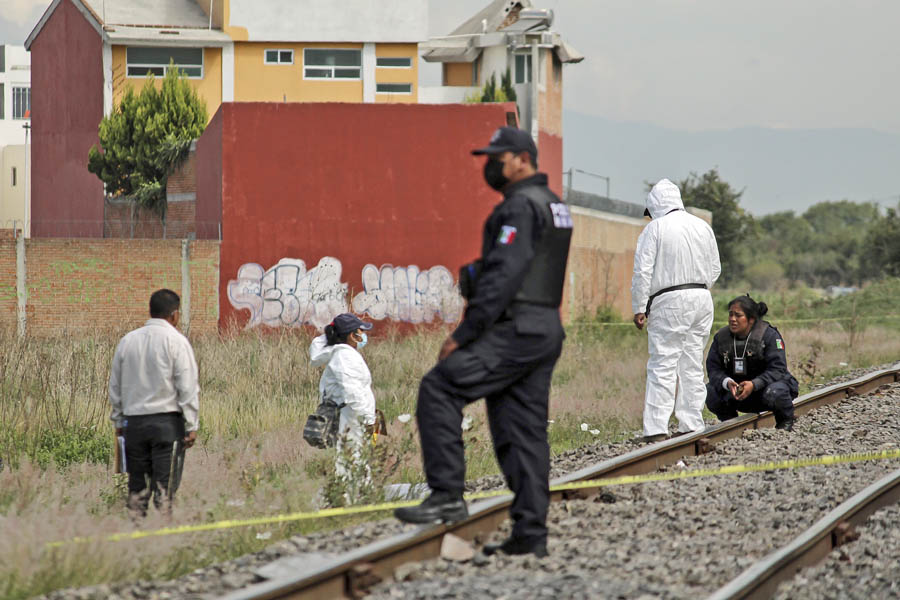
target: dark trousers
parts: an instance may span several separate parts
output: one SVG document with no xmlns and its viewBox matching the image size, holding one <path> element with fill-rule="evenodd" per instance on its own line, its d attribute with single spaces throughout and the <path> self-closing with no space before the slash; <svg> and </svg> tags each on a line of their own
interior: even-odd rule
<svg viewBox="0 0 900 600">
<path fill-rule="evenodd" d="M 461 424 L 463 407 L 481 398 L 486 398 L 487 414 L 496 456 L 510 489 L 516 494 L 510 513 L 514 521 L 513 536 L 530 539 L 547 537 L 546 519 L 549 501 L 549 446 L 547 436 L 548 401 L 552 372 L 561 352 L 564 335 L 557 312 L 543 316 L 548 321 L 534 328 L 536 334 L 522 334 L 512 320 L 499 323 L 475 342 L 456 351 L 426 374 L 420 385 L 417 410 L 424 464 L 428 485 L 433 491 L 461 495 L 465 485 L 465 464 Z"/>
<path fill-rule="evenodd" d="M 171 501 L 180 482 L 183 465 L 185 427 L 182 413 L 162 413 L 148 415 L 126 416 L 127 424 L 124 429 L 126 464 L 129 479 L 128 483 L 129 495 L 128 506 L 133 512 L 146 515 L 151 494 L 157 509 L 171 510 Z M 169 481 L 173 475 L 175 481 Z M 173 458 L 175 461 L 173 474 Z"/>
<path fill-rule="evenodd" d="M 767 386 L 762 392 L 754 391 L 749 397 L 742 401 L 735 400 L 731 392 L 720 387 L 715 389 L 711 384 L 707 383 L 707 392 L 706 407 L 722 421 L 737 417 L 739 412 L 753 412 L 758 413 L 766 411 L 773 411 L 777 423 L 792 420 L 794 416 L 793 398 L 797 396 L 796 390 L 787 381 L 778 381 Z"/>
</svg>

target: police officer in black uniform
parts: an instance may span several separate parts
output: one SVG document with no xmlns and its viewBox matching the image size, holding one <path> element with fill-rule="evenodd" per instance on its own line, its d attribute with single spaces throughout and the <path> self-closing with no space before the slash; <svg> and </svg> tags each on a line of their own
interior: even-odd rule
<svg viewBox="0 0 900 600">
<path fill-rule="evenodd" d="M 486 397 L 489 424 L 498 461 L 515 498 L 510 512 L 514 522 L 512 536 L 503 543 L 485 547 L 485 553 L 546 555 L 546 518 L 549 500 L 549 446 L 547 436 L 548 402 L 552 371 L 560 355 L 565 336 L 559 314 L 573 222 L 567 206 L 547 188 L 547 175 L 537 172 L 537 148 L 528 132 L 504 126 L 493 135 L 489 145 L 472 153 L 489 156 L 484 168 L 485 182 L 505 195 L 485 223 L 481 259 L 460 269 L 460 290 L 468 301 L 463 321 L 441 347 L 438 364 L 424 376 L 419 389 L 417 412 L 425 471 L 431 494 L 421 505 L 395 510 L 397 518 L 410 523 L 451 522 L 463 519 L 468 515 L 463 496 L 465 470 L 461 423 L 464 405 Z"/>
<path fill-rule="evenodd" d="M 722 421 L 737 417 L 739 412 L 762 412 L 770 409 L 776 418 L 776 428 L 791 431 L 795 420 L 793 401 L 798 395 L 798 383 L 788 370 L 783 339 L 777 329 L 762 319 L 769 309 L 764 302 L 757 303 L 748 296 L 740 296 L 729 302 L 729 325 L 722 328 L 715 334 L 706 362 L 708 377 L 706 407 Z"/>
</svg>

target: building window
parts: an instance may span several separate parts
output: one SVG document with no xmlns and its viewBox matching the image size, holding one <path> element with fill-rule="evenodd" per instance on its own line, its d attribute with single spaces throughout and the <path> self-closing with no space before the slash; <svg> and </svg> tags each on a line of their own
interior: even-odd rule
<svg viewBox="0 0 900 600">
<path fill-rule="evenodd" d="M 553 60 L 552 64 L 554 81 L 557 85 L 561 83 L 562 79 L 562 63 L 557 55 L 554 53 L 552 54 Z"/>
<path fill-rule="evenodd" d="M 30 87 L 12 87 L 12 101 L 13 107 L 12 115 L 13 119 L 30 119 L 30 110 L 31 98 Z"/>
<path fill-rule="evenodd" d="M 5 104 L 4 106 L 5 98 L 5 88 L 3 83 L 0 83 L 0 120 L 5 119 Z"/>
<path fill-rule="evenodd" d="M 203 48 L 145 47 L 130 47 L 126 49 L 127 77 L 145 77 L 151 74 L 158 76 L 164 76 L 172 63 L 189 78 L 196 79 L 203 79 Z"/>
<path fill-rule="evenodd" d="M 17 171 L 16 167 L 12 167 L 11 170 L 11 184 L 14 188 L 17 184 Z"/>
<path fill-rule="evenodd" d="M 376 93 L 389 94 L 412 94 L 412 83 L 376 83 Z"/>
<path fill-rule="evenodd" d="M 532 56 L 529 54 L 515 54 L 515 83 L 518 84 L 527 83 L 532 81 Z"/>
<path fill-rule="evenodd" d="M 333 79 L 356 80 L 361 79 L 362 65 L 361 56 L 362 52 L 358 49 L 304 49 L 304 79 Z"/>
<path fill-rule="evenodd" d="M 412 59 L 409 57 L 378 57 L 376 60 L 376 66 L 380 68 L 412 68 Z"/>
<path fill-rule="evenodd" d="M 267 49 L 265 52 L 265 64 L 293 64 L 294 60 L 294 50 L 276 49 Z"/>
</svg>

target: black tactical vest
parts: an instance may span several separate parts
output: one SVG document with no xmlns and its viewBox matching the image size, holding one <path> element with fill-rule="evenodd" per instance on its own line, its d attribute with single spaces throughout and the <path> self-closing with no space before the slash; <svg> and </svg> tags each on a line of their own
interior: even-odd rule
<svg viewBox="0 0 900 600">
<path fill-rule="evenodd" d="M 765 344 L 763 339 L 770 326 L 766 321 L 759 319 L 754 325 L 746 341 L 745 359 L 747 362 L 745 375 L 741 376 L 749 380 L 765 371 Z M 734 377 L 734 360 L 735 356 L 733 336 L 729 328 L 725 326 L 715 334 L 715 340 L 724 364 L 729 375 Z"/>
<path fill-rule="evenodd" d="M 566 268 L 573 225 L 569 207 L 544 186 L 528 186 L 516 191 L 529 200 L 536 211 L 544 216 L 544 220 L 547 224 L 538 242 L 531 265 L 521 286 L 514 299 L 515 301 L 547 306 L 559 307 L 562 299 Z"/>
</svg>

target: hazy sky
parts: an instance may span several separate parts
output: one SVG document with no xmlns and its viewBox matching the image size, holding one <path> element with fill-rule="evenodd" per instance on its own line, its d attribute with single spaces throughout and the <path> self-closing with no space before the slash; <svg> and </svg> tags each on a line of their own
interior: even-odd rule
<svg viewBox="0 0 900 600">
<path fill-rule="evenodd" d="M 675 129 L 700 130 L 755 126 L 782 128 L 821 128 L 866 127 L 900 134 L 900 55 L 895 24 L 900 23 L 900 2 L 893 0 L 647 0 L 536 0 L 535 5 L 556 11 L 555 29 L 587 57 L 583 63 L 566 68 L 565 107 L 615 120 L 647 122 Z M 50 0 L 0 0 L 0 43 L 22 44 Z M 431 0 L 431 33 L 437 35 L 448 32 L 484 6 L 487 0 Z M 423 73 L 423 84 L 438 82 L 436 68 Z"/>
</svg>

